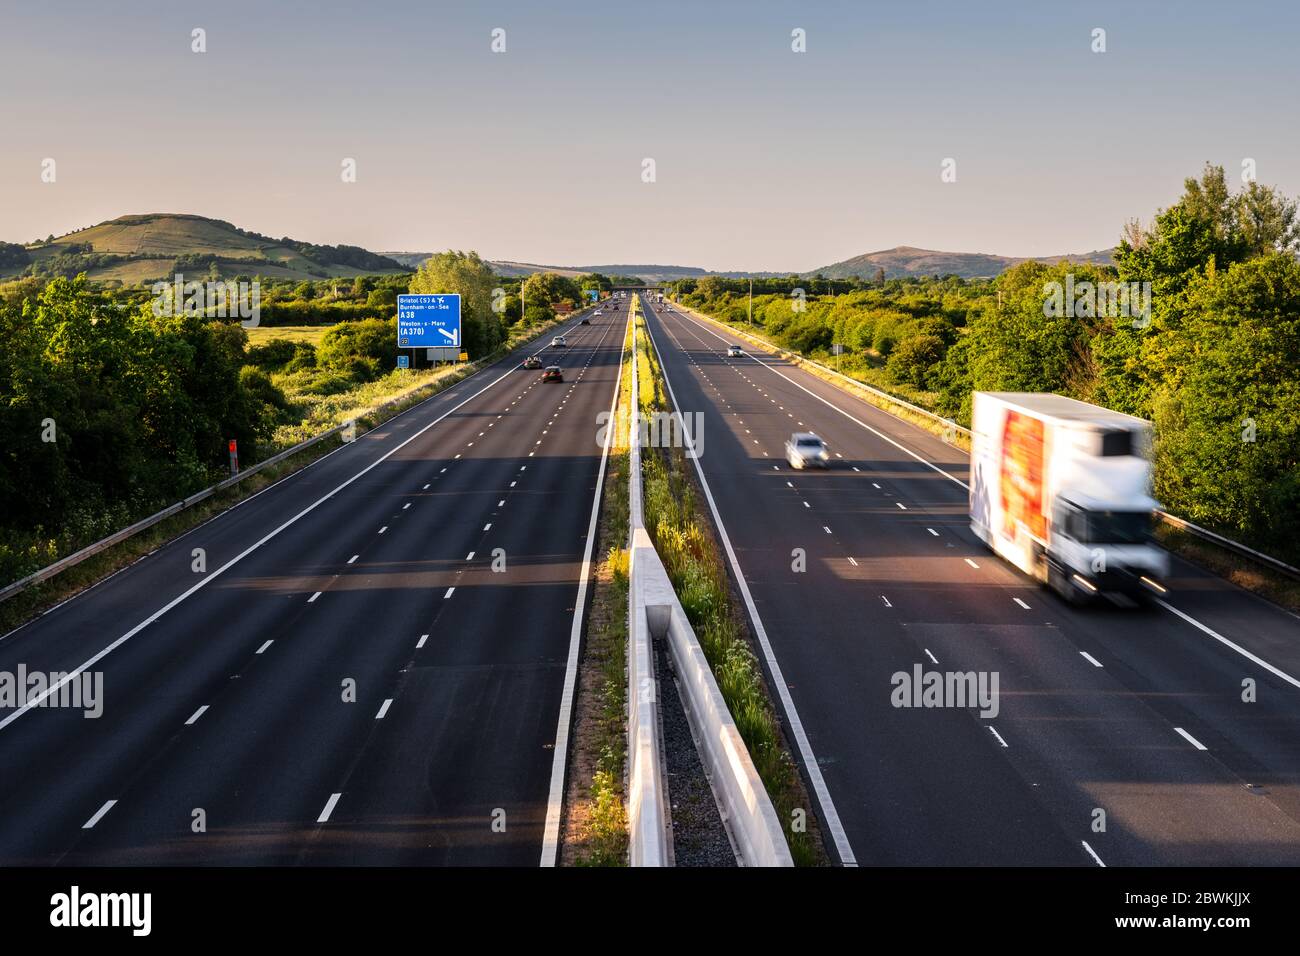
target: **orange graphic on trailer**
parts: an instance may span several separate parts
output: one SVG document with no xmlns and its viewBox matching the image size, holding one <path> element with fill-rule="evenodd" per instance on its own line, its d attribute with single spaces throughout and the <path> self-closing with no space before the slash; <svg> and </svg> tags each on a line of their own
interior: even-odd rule
<svg viewBox="0 0 1300 956">
<path fill-rule="evenodd" d="M 1021 529 L 1043 541 L 1046 536 L 1046 518 L 1043 512 L 1043 462 L 1044 428 L 1041 420 L 1010 410 L 1005 420 L 1002 439 L 1002 467 L 1000 479 L 1000 491 L 1004 525 L 1001 533 L 1017 540 Z"/>
</svg>

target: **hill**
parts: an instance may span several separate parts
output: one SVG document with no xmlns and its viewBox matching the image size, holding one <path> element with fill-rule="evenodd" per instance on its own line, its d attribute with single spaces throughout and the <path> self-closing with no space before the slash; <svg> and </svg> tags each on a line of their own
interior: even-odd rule
<svg viewBox="0 0 1300 956">
<path fill-rule="evenodd" d="M 955 274 L 964 278 L 994 277 L 1015 264 L 1029 260 L 1024 257 L 1012 257 L 981 253 L 957 253 L 922 249 L 906 246 L 900 246 L 890 249 L 864 254 L 811 271 L 804 275 L 822 275 L 828 278 L 850 278 L 855 276 L 866 279 L 874 279 L 878 268 L 884 268 L 886 278 Z M 1065 261 L 1106 265 L 1113 265 L 1112 250 L 1100 250 L 1087 253 L 1040 257 L 1033 257 L 1032 261 L 1051 263 Z"/>
<path fill-rule="evenodd" d="M 43 275 L 87 273 L 92 280 L 127 284 L 144 283 L 174 276 L 177 272 L 208 276 L 213 268 L 223 279 L 241 275 L 308 279 L 405 272 L 403 264 L 358 247 L 318 245 L 285 237 L 277 239 L 239 228 L 225 221 L 187 214 L 149 214 L 125 216 L 39 243 L 24 246 L 6 245 L 0 258 L 0 278 L 21 274 L 30 266 Z"/>
</svg>

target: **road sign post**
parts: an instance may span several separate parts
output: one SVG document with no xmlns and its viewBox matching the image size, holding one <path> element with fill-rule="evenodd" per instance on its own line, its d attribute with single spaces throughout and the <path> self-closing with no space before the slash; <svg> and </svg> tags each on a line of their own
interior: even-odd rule
<svg viewBox="0 0 1300 956">
<path fill-rule="evenodd" d="M 237 444 L 237 440 L 231 439 L 228 443 L 228 447 L 230 468 L 230 472 L 232 477 L 238 474 L 239 470 L 239 466 Z"/>
</svg>

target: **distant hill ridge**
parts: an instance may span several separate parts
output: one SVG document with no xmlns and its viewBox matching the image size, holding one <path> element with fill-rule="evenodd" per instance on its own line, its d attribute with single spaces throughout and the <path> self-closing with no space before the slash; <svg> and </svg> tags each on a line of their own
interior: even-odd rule
<svg viewBox="0 0 1300 956">
<path fill-rule="evenodd" d="M 401 272 L 417 268 L 431 253 L 407 252 L 374 253 L 357 246 L 316 244 L 284 237 L 278 239 L 240 228 L 227 221 L 192 214 L 156 213 L 126 215 L 49 240 L 21 245 L 0 243 L 0 279 L 18 275 L 33 265 L 42 274 L 73 274 L 84 270 L 93 280 L 145 283 L 171 276 L 176 270 L 207 273 L 214 269 L 224 278 L 242 274 L 279 278 L 311 279 Z M 500 259 L 489 264 L 502 277 L 517 277 L 545 271 L 571 276 L 594 272 L 612 276 L 636 276 L 649 283 L 713 275 L 736 278 L 792 275 L 874 279 L 882 268 L 887 278 L 954 274 L 965 278 L 992 277 L 1027 258 L 983 253 L 960 253 L 901 246 L 857 256 L 803 273 L 715 271 L 689 266 L 627 263 L 575 266 L 555 266 Z M 1113 265 L 1112 249 L 1085 253 L 1033 258 L 1051 264 L 1061 260 Z"/>
</svg>

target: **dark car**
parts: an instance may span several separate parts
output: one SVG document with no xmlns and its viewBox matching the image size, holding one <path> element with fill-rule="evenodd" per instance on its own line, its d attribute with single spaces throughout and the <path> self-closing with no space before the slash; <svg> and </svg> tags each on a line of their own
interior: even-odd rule
<svg viewBox="0 0 1300 956">
<path fill-rule="evenodd" d="M 537 369 L 542 367 L 541 359 L 538 356 L 534 355 L 526 358 L 523 363 L 523 368 L 528 369 Z"/>
<path fill-rule="evenodd" d="M 563 375 L 560 366 L 551 366 L 546 368 L 541 379 L 542 382 L 563 382 Z"/>
<path fill-rule="evenodd" d="M 586 316 L 580 320 L 580 325 L 590 325 L 590 321 Z"/>
</svg>

